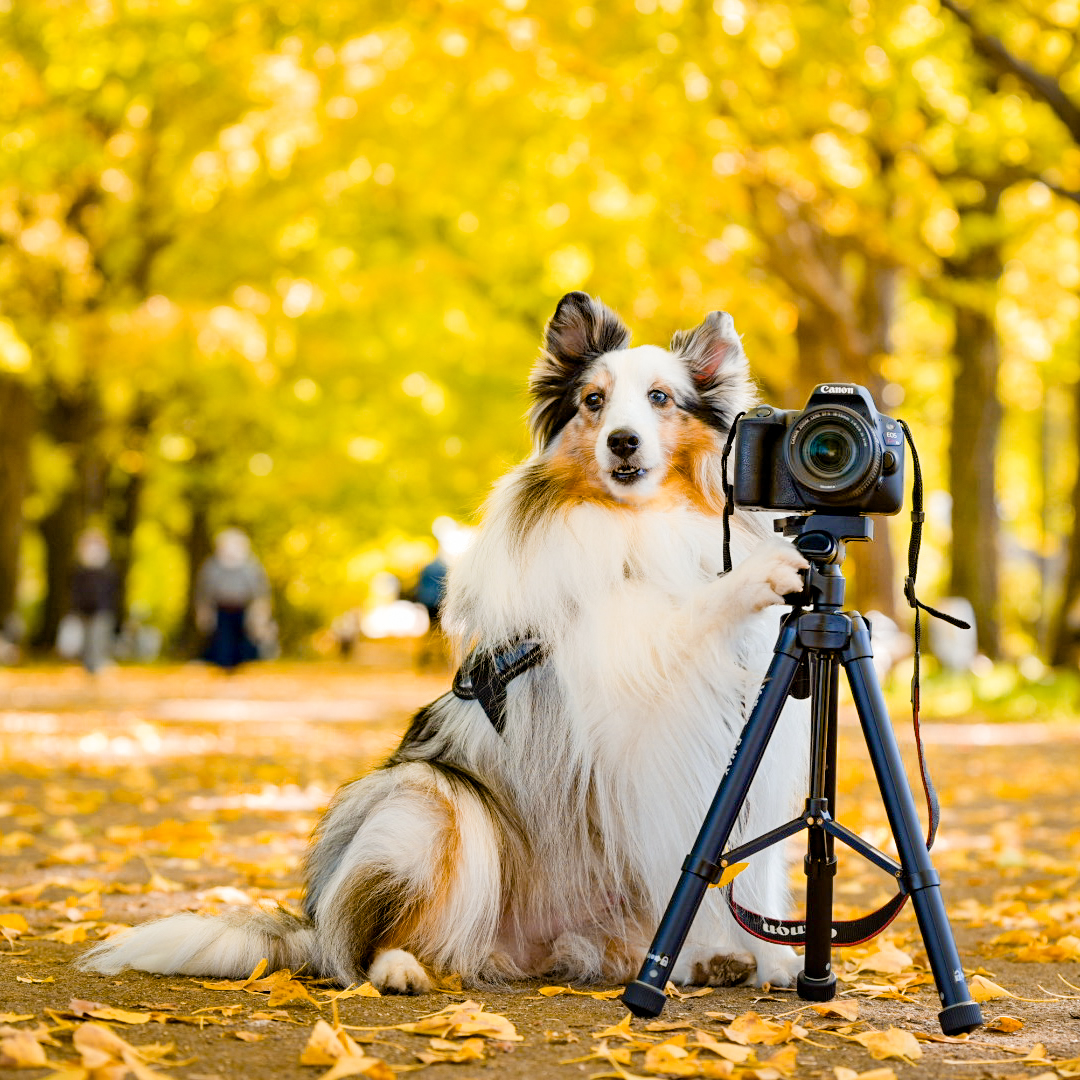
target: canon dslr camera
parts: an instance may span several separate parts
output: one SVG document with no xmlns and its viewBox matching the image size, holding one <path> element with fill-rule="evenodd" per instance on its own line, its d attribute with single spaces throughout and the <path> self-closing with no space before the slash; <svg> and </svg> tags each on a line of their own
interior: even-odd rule
<svg viewBox="0 0 1080 1080">
<path fill-rule="evenodd" d="M 747 509 L 844 514 L 897 514 L 903 505 L 904 432 L 895 420 L 878 412 L 868 390 L 857 384 L 829 383 L 816 386 L 802 411 L 783 410 L 764 405 L 751 409 L 738 422 L 735 438 L 734 505 Z"/>
</svg>

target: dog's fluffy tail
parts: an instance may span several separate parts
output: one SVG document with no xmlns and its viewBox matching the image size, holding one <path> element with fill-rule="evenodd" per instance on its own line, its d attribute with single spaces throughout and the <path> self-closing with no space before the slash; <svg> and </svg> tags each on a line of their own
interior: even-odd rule
<svg viewBox="0 0 1080 1080">
<path fill-rule="evenodd" d="M 267 958 L 269 971 L 285 968 L 295 971 L 302 967 L 310 974 L 320 974 L 313 970 L 315 935 L 313 926 L 305 920 L 281 910 L 272 913 L 258 908 L 242 908 L 215 916 L 183 913 L 140 925 L 109 938 L 84 953 L 77 963 L 81 969 L 109 975 L 131 968 L 151 973 L 240 978 L 250 975 L 261 959 Z"/>
</svg>

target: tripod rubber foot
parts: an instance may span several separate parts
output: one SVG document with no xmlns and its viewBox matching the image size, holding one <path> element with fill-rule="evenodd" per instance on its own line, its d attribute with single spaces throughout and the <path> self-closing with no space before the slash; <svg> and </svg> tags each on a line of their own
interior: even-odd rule
<svg viewBox="0 0 1080 1080">
<path fill-rule="evenodd" d="M 984 1023 L 979 1005 L 971 1000 L 950 1006 L 939 1012 L 939 1021 L 944 1035 L 953 1036 L 973 1031 Z"/>
<path fill-rule="evenodd" d="M 805 972 L 801 972 L 797 975 L 796 986 L 798 996 L 803 1000 L 816 1001 L 830 1001 L 836 996 L 837 988 L 837 977 L 831 973 L 822 978 L 808 977 Z"/>
<path fill-rule="evenodd" d="M 635 980 L 627 985 L 626 989 L 621 999 L 632 1014 L 641 1018 L 659 1016 L 666 1002 L 666 995 L 660 990 L 640 980 Z"/>
</svg>

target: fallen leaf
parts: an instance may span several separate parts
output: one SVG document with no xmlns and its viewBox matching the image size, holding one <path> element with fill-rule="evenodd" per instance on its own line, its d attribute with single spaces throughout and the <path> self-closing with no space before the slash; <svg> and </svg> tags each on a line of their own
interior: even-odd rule
<svg viewBox="0 0 1080 1080">
<path fill-rule="evenodd" d="M 47 1067 L 50 1063 L 46 1056 L 44 1048 L 31 1032 L 20 1032 L 0 1039 L 0 1065 L 15 1068 L 36 1068 Z"/>
<path fill-rule="evenodd" d="M 896 1080 L 896 1075 L 893 1069 L 885 1067 L 868 1071 L 860 1074 L 855 1070 L 842 1066 L 835 1066 L 834 1071 L 835 1080 Z"/>
<path fill-rule="evenodd" d="M 0 1023 L 5 1024 L 10 1024 L 29 1020 L 33 1018 L 33 1014 L 0 1013 Z"/>
<path fill-rule="evenodd" d="M 1024 1027 L 1024 1023 L 1021 1019 L 1007 1015 L 1002 1015 L 990 1021 L 986 1024 L 985 1030 L 991 1032 L 1011 1034 L 1020 1030 Z"/>
<path fill-rule="evenodd" d="M 914 1035 L 910 1032 L 890 1026 L 886 1031 L 873 1031 L 855 1035 L 854 1040 L 864 1046 L 875 1059 L 883 1059 L 895 1057 L 905 1060 L 910 1063 L 922 1056 L 922 1051 Z"/>
<path fill-rule="evenodd" d="M 546 997 L 551 997 L 563 995 L 587 996 L 598 1000 L 605 1000 L 619 998 L 624 992 L 624 988 L 620 987 L 612 990 L 594 991 L 577 990 L 569 986 L 548 986 L 537 989 L 539 994 Z"/>
<path fill-rule="evenodd" d="M 89 1017 L 102 1020 L 133 1024 L 144 1024 L 150 1022 L 152 1016 L 146 1012 L 136 1012 L 115 1008 L 102 1003 L 76 999 L 72 999 L 67 1010 L 63 1015 L 70 1015 L 78 1018 Z"/>
<path fill-rule="evenodd" d="M 522 1041 L 522 1036 L 518 1035 L 514 1026 L 507 1018 L 499 1014 L 483 1012 L 481 1004 L 471 1001 L 458 1004 L 453 1004 L 437 1013 L 426 1016 L 417 1021 L 399 1025 L 395 1025 L 395 1029 L 418 1034 L 436 1035 L 440 1037 L 477 1035 L 514 1042 Z"/>
<path fill-rule="evenodd" d="M 724 1033 L 732 1042 L 744 1045 L 758 1043 L 768 1045 L 776 1045 L 794 1039 L 803 1038 L 808 1034 L 808 1030 L 788 1020 L 780 1024 L 763 1018 L 755 1012 L 751 1011 L 738 1017 L 729 1025 L 724 1028 Z"/>
<path fill-rule="evenodd" d="M 484 1040 L 478 1036 L 459 1042 L 438 1038 L 431 1038 L 428 1051 L 416 1051 L 416 1057 L 425 1064 L 446 1063 L 460 1063 L 485 1060 L 485 1047 Z"/>
<path fill-rule="evenodd" d="M 257 1042 L 263 1040 L 266 1036 L 262 1034 L 245 1030 L 231 1032 L 232 1036 L 239 1040 L 251 1043 Z"/>
<path fill-rule="evenodd" d="M 327 1003 L 343 1000 L 355 997 L 378 998 L 382 996 L 379 990 L 368 981 L 359 986 L 353 986 L 337 992 L 328 992 L 323 1000 Z"/>
<path fill-rule="evenodd" d="M 859 1009 L 859 1002 L 853 999 L 840 999 L 825 1004 L 811 1005 L 811 1009 L 823 1017 L 830 1018 L 830 1017 L 854 1021 L 858 1019 Z"/>
<path fill-rule="evenodd" d="M 1012 997 L 1013 995 L 1002 987 L 981 975 L 977 974 L 971 977 L 969 984 L 972 1000 L 976 1002 L 983 1002 L 1004 997 Z"/>
</svg>

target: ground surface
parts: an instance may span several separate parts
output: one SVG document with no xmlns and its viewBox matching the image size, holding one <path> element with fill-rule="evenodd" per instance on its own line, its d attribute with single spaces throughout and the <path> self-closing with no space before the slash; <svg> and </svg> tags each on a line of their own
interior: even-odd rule
<svg viewBox="0 0 1080 1080">
<path fill-rule="evenodd" d="M 912 1041 L 910 1035 L 938 1037 L 937 1006 L 914 921 L 907 911 L 879 941 L 837 954 L 847 1017 L 821 1016 L 791 994 L 740 988 L 669 1001 L 658 1028 L 628 1017 L 619 1000 L 552 993 L 537 983 L 494 992 L 448 989 L 420 998 L 348 996 L 331 1003 L 332 988 L 282 975 L 228 988 L 207 988 L 201 980 L 128 974 L 106 978 L 76 972 L 71 960 L 111 927 L 186 908 L 209 911 L 261 897 L 296 903 L 298 863 L 313 823 L 335 788 L 390 749 L 412 710 L 447 689 L 446 674 L 416 676 L 406 668 L 282 667 L 255 669 L 230 678 L 197 668 L 111 671 L 94 681 L 73 670 L 0 671 L 0 932 L 0 1075 L 88 1080 L 165 1076 L 193 1080 L 368 1075 L 382 1080 L 416 1067 L 432 1080 L 479 1077 L 668 1076 L 802 1077 L 903 1076 L 1080 1076 L 1080 723 L 987 725 L 972 719 L 927 727 L 928 750 L 944 803 L 944 825 L 934 857 L 966 968 L 1007 994 L 984 1003 L 985 1018 L 1015 1017 L 1013 1033 L 981 1031 L 966 1042 Z M 876 843 L 885 844 L 884 813 L 866 770 L 857 728 L 842 723 L 839 817 Z M 841 859 L 837 900 L 862 911 L 886 896 L 887 880 L 854 858 Z M 415 1033 L 398 1027 L 450 1007 L 458 1014 Z M 351 1047 L 338 1035 L 321 1053 L 304 1047 L 336 1027 L 355 1040 Z M 912 749 L 904 718 L 896 716 L 906 753 Z M 772 1027 L 745 1018 L 750 1011 L 774 1020 Z"/>
</svg>

